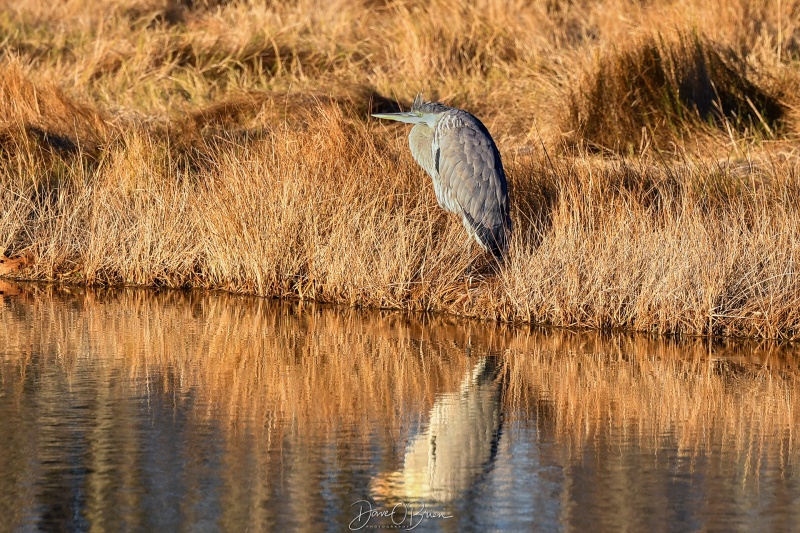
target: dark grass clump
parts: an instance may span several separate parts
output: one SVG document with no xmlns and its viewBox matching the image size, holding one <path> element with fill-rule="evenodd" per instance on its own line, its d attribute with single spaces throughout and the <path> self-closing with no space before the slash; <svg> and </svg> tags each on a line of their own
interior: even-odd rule
<svg viewBox="0 0 800 533">
<path fill-rule="evenodd" d="M 741 133 L 772 137 L 779 128 L 785 110 L 776 97 L 760 86 L 748 71 L 745 64 L 732 51 L 696 35 L 684 35 L 673 43 L 651 37 L 630 48 L 600 58 L 589 75 L 569 97 L 566 130 L 574 132 L 574 141 L 597 148 L 629 153 L 642 151 L 649 144 L 661 149 L 681 140 L 682 135 L 698 126 L 709 126 L 726 130 L 730 127 Z"/>
</svg>

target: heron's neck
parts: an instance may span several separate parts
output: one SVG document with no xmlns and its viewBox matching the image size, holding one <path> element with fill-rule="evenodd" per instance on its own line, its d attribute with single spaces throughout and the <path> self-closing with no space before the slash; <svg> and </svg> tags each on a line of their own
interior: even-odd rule
<svg viewBox="0 0 800 533">
<path fill-rule="evenodd" d="M 437 122 L 441 116 L 441 114 L 427 113 L 421 117 L 426 125 L 432 130 L 434 130 L 436 126 Z"/>
<path fill-rule="evenodd" d="M 433 130 L 424 123 L 420 123 L 415 125 L 411 130 L 409 137 L 409 144 L 414 160 L 427 171 L 429 175 L 436 176 L 436 171 L 432 148 Z"/>
</svg>

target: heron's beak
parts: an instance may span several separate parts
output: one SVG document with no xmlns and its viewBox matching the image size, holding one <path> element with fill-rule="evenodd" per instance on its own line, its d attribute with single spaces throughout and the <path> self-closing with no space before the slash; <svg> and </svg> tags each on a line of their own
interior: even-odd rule
<svg viewBox="0 0 800 533">
<path fill-rule="evenodd" d="M 373 114 L 370 115 L 376 118 L 383 119 L 398 121 L 406 123 L 416 124 L 422 122 L 423 122 L 423 118 L 417 114 L 409 112 L 403 112 L 399 113 L 395 113 Z"/>
</svg>

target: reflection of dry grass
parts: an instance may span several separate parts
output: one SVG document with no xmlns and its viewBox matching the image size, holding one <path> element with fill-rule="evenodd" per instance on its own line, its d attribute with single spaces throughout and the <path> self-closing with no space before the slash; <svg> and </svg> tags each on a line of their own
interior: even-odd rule
<svg viewBox="0 0 800 533">
<path fill-rule="evenodd" d="M 0 309 L 0 343 L 7 348 L 2 367 L 4 381 L 21 393 L 16 383 L 43 365 L 62 364 L 70 373 L 83 357 L 93 357 L 95 366 L 113 375 L 152 379 L 168 394 L 193 395 L 200 416 L 228 421 L 234 436 L 246 428 L 268 437 L 278 438 L 290 429 L 308 437 L 330 435 L 340 427 L 374 428 L 395 442 L 401 429 L 412 422 L 424 422 L 438 395 L 456 391 L 478 355 L 490 353 L 502 356 L 505 388 L 503 395 L 507 424 L 532 420 L 577 451 L 604 436 L 638 442 L 644 449 L 657 449 L 663 439 L 671 439 L 690 457 L 720 444 L 742 454 L 789 453 L 795 446 L 800 381 L 793 352 L 771 345 L 708 346 L 704 343 L 662 343 L 639 337 L 620 337 L 552 331 L 535 333 L 437 318 L 420 319 L 393 313 L 363 313 L 305 304 L 283 304 L 244 297 L 172 292 L 154 294 L 133 289 L 120 292 L 82 291 L 65 299 L 50 288 L 33 288 L 48 293 L 34 297 L 29 292 L 6 300 Z M 52 353 L 52 357 L 28 358 L 31 353 Z M 358 436 L 369 444 L 369 430 Z"/>
<path fill-rule="evenodd" d="M 765 451 L 769 460 L 784 460 L 797 445 L 793 429 L 800 421 L 800 376 L 793 352 L 769 345 L 738 345 L 709 347 L 707 343 L 662 343 L 639 338 L 571 335 L 540 337 L 530 350 L 512 352 L 508 360 L 510 381 L 508 398 L 511 407 L 522 407 L 522 413 L 536 413 L 554 427 L 557 438 L 564 439 L 577 454 L 589 443 L 605 439 L 638 444 L 646 449 L 657 447 L 663 441 L 677 445 L 680 453 L 692 457 L 718 446 L 758 460 Z"/>
<path fill-rule="evenodd" d="M 364 306 L 438 310 L 486 318 L 678 333 L 795 338 L 798 334 L 798 158 L 792 142 L 798 129 L 798 2 L 706 1 L 499 2 L 319 0 L 288 2 L 70 1 L 52 3 L 0 1 L 4 51 L 0 61 L 0 254 L 31 253 L 35 263 L 25 276 L 81 282 L 211 287 L 274 296 L 287 296 Z M 461 224 L 440 212 L 426 178 L 408 155 L 404 128 L 374 124 L 367 112 L 407 104 L 417 90 L 478 113 L 497 138 L 510 177 L 516 234 L 508 267 L 491 279 L 468 278 L 476 250 L 467 248 Z"/>
<path fill-rule="evenodd" d="M 73 369 L 79 353 L 106 354 L 96 363 L 102 367 L 120 367 L 130 377 L 158 376 L 166 394 L 176 389 L 197 393 L 212 416 L 238 425 L 284 429 L 280 426 L 289 421 L 309 430 L 330 428 L 342 422 L 354 423 L 359 420 L 394 418 L 400 405 L 412 411 L 432 404 L 437 391 L 459 382 L 466 363 L 463 349 L 470 327 L 440 325 L 428 327 L 396 315 L 363 317 L 359 314 L 311 305 L 279 304 L 268 300 L 221 295 L 212 296 L 168 292 L 154 296 L 143 291 L 129 291 L 121 294 L 79 290 L 74 304 L 81 312 L 76 315 L 56 301 L 37 297 L 24 304 L 15 298 L 10 305 L 18 314 L 16 318 L 4 312 L 3 343 L 18 348 L 20 340 L 28 338 L 29 321 L 36 320 L 31 349 L 37 352 L 58 338 L 58 361 Z M 389 424 L 386 429 L 397 430 L 397 425 Z"/>
</svg>

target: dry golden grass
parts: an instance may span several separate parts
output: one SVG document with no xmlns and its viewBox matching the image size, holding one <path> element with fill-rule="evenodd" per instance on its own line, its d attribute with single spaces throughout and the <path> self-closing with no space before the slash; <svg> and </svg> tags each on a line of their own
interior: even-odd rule
<svg viewBox="0 0 800 533">
<path fill-rule="evenodd" d="M 367 306 L 439 311 L 483 318 L 599 328 L 625 328 L 679 335 L 736 335 L 795 339 L 800 333 L 798 261 L 798 156 L 793 144 L 798 128 L 800 3 L 733 0 L 674 2 L 471 2 L 318 1 L 270 2 L 85 2 L 6 2 L 0 16 L 0 253 L 34 257 L 24 277 L 84 283 L 192 286 Z M 498 141 L 510 181 L 515 234 L 509 261 L 496 275 L 481 266 L 486 261 L 466 240 L 461 224 L 438 209 L 429 181 L 407 153 L 405 128 L 379 124 L 368 118 L 369 110 L 394 110 L 420 91 L 480 115 Z"/>
<path fill-rule="evenodd" d="M 774 137 L 786 110 L 777 97 L 769 94 L 750 79 L 749 67 L 733 50 L 722 48 L 695 35 L 682 35 L 672 42 L 651 37 L 634 43 L 626 49 L 598 59 L 590 75 L 578 85 L 571 98 L 569 119 L 567 125 L 578 143 L 586 143 L 593 147 L 621 150 L 631 153 L 646 151 L 652 144 L 664 151 L 677 144 L 682 145 L 706 123 L 712 131 L 721 126 L 745 136 Z"/>
</svg>

